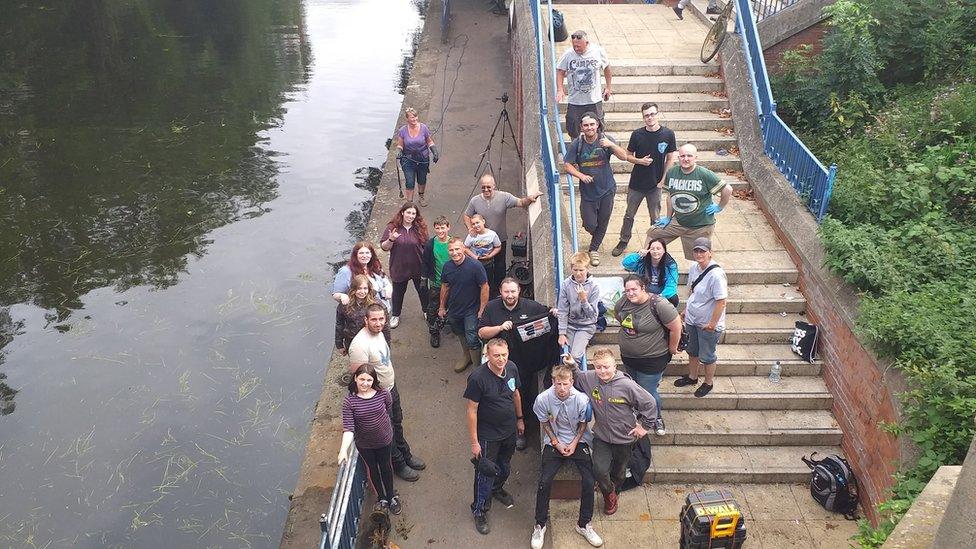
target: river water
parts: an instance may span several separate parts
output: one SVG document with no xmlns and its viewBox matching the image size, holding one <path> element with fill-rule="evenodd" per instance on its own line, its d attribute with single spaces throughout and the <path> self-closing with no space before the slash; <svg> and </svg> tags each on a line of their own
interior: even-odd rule
<svg viewBox="0 0 976 549">
<path fill-rule="evenodd" d="M 335 265 L 346 255 L 368 212 L 371 190 L 399 109 L 412 47 L 421 23 L 424 0 L 0 0 L 0 547 L 262 547 L 277 546 L 333 340 L 334 305 L 328 296 Z"/>
</svg>

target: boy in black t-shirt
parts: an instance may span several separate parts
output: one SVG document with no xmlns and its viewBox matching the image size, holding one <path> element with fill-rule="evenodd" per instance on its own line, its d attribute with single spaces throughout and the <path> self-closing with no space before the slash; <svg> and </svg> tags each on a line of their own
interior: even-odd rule
<svg viewBox="0 0 976 549">
<path fill-rule="evenodd" d="M 645 199 L 651 222 L 657 221 L 660 211 L 661 195 L 666 172 L 674 165 L 677 150 L 674 131 L 658 123 L 660 113 L 657 105 L 653 103 L 645 103 L 640 107 L 645 126 L 633 131 L 628 142 L 627 153 L 627 160 L 634 164 L 629 183 L 627 197 L 627 207 L 621 229 L 619 241 L 611 253 L 615 257 L 621 255 L 626 248 L 631 236 L 636 213 Z"/>
<path fill-rule="evenodd" d="M 488 361 L 474 369 L 469 376 L 463 397 L 467 400 L 467 422 L 471 444 L 472 460 L 475 464 L 474 489 L 474 500 L 471 506 L 477 531 L 482 534 L 489 534 L 487 512 L 490 508 L 490 501 L 492 496 L 508 508 L 514 507 L 513 497 L 502 488 L 510 473 L 510 462 L 516 448 L 516 434 L 524 433 L 524 424 L 519 391 L 519 379 L 517 367 L 508 359 L 508 344 L 500 338 L 495 338 L 486 343 Z"/>
</svg>

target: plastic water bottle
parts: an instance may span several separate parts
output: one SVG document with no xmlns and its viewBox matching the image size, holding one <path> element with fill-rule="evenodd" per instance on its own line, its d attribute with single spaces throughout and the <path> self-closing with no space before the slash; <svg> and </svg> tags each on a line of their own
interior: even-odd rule
<svg viewBox="0 0 976 549">
<path fill-rule="evenodd" d="M 782 370 L 780 361 L 775 361 L 773 365 L 770 370 L 769 377 L 769 381 L 773 383 L 779 383 L 781 378 L 781 370 Z"/>
</svg>

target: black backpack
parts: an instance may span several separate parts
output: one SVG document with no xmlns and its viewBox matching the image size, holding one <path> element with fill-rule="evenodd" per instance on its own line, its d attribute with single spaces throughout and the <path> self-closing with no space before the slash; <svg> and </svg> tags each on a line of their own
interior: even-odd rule
<svg viewBox="0 0 976 549">
<path fill-rule="evenodd" d="M 803 457 L 803 461 L 812 471 L 810 489 L 812 497 L 826 509 L 833 512 L 842 513 L 847 520 L 856 520 L 858 517 L 856 512 L 858 503 L 858 484 L 855 476 L 846 459 L 837 455 L 830 455 L 823 459 L 814 459 L 815 451 L 809 458 Z"/>
</svg>

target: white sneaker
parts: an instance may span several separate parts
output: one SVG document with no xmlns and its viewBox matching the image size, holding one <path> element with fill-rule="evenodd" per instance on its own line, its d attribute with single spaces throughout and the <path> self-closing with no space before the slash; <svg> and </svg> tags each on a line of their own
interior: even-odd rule
<svg viewBox="0 0 976 549">
<path fill-rule="evenodd" d="M 389 324 L 391 329 L 394 329 L 398 327 L 400 321 L 398 316 L 391 316 Z"/>
<path fill-rule="evenodd" d="M 590 545 L 594 547 L 599 547 L 603 545 L 603 539 L 593 530 L 592 525 L 588 523 L 584 529 L 575 524 L 576 531 L 587 540 Z"/>
<path fill-rule="evenodd" d="M 655 432 L 657 436 L 664 436 L 666 433 L 665 424 L 663 418 L 656 418 L 655 427 Z"/>
<path fill-rule="evenodd" d="M 545 536 L 546 530 L 546 526 L 535 525 L 533 533 L 531 539 L 531 549 L 541 549 L 544 545 Z"/>
</svg>

